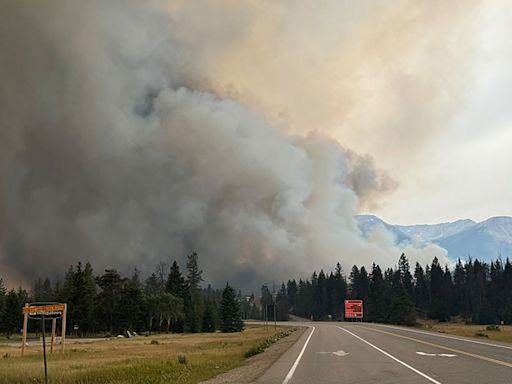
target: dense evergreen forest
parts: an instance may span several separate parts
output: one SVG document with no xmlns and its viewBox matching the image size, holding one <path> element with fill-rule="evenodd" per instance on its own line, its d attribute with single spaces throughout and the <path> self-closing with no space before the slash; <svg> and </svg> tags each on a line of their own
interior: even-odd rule
<svg viewBox="0 0 512 384">
<path fill-rule="evenodd" d="M 290 312 L 298 316 L 317 319 L 343 319 L 343 299 L 364 299 L 365 307 L 364 321 L 412 325 L 418 317 L 442 321 L 457 319 L 468 323 L 487 324 L 512 323 L 512 265 L 508 258 L 504 263 L 501 259 L 488 263 L 470 259 L 465 262 L 459 260 L 452 271 L 446 266 L 441 266 L 437 258 L 424 268 L 417 262 L 412 273 L 407 257 L 402 253 L 396 267 L 383 270 L 379 265 L 373 264 L 369 273 L 364 266 L 360 267 L 354 266 L 350 272 L 347 281 L 339 263 L 334 272 L 327 274 L 323 271 L 313 273 L 309 280 L 290 280 L 281 290 L 282 303 L 280 313 Z"/>
<path fill-rule="evenodd" d="M 49 279 L 36 279 L 30 293 L 23 289 L 6 291 L 0 277 L 0 331 L 9 336 L 19 332 L 22 325 L 21 308 L 28 302 L 62 302 L 68 304 L 68 331 L 79 336 L 85 336 L 97 334 L 112 335 L 123 334 L 127 331 L 146 332 L 214 332 L 219 329 L 224 332 L 241 331 L 243 327 L 240 295 L 228 284 L 221 290 L 213 290 L 210 285 L 205 289 L 201 289 L 202 273 L 198 265 L 198 255 L 193 253 L 187 257 L 186 275 L 182 274 L 177 262 L 173 263 L 167 272 L 165 264 L 161 263 L 145 281 L 141 281 L 140 274 L 136 269 L 132 277 L 123 277 L 116 269 L 106 269 L 102 275 L 95 276 L 90 263 L 79 263 L 74 267 L 69 268 L 63 281 L 53 285 Z M 39 322 L 29 322 L 29 331 L 38 331 L 40 326 Z"/>
<path fill-rule="evenodd" d="M 98 334 L 114 335 L 128 331 L 145 332 L 229 332 L 242 330 L 244 318 L 274 320 L 274 313 L 277 320 L 287 320 L 291 314 L 316 320 L 343 320 L 343 301 L 348 298 L 365 300 L 365 321 L 411 325 L 419 318 L 447 321 L 456 319 L 470 323 L 487 324 L 512 323 L 512 265 L 509 260 L 498 260 L 488 263 L 477 260 L 458 261 L 453 270 L 441 265 L 436 257 L 430 265 L 423 267 L 417 263 L 412 272 L 407 257 L 402 253 L 395 268 L 382 269 L 374 263 L 368 273 L 365 267 L 353 266 L 347 277 L 338 262 L 333 272 L 315 272 L 306 280 L 290 280 L 271 292 L 268 286 L 262 286 L 260 295 L 243 295 L 227 284 L 224 289 L 202 288 L 202 273 L 198 265 L 198 255 L 194 253 L 188 256 L 185 275 L 175 261 L 169 268 L 163 262 L 143 281 L 137 269 L 131 277 L 123 277 L 116 269 L 108 269 L 96 276 L 91 265 L 79 263 L 69 268 L 62 282 L 51 283 L 49 279 L 37 279 L 29 292 L 22 288 L 6 291 L 0 276 L 0 331 L 9 336 L 20 331 L 22 321 L 21 308 L 27 302 L 55 301 L 68 303 L 68 331 L 79 336 Z M 38 322 L 29 322 L 32 331 L 38 331 Z"/>
</svg>

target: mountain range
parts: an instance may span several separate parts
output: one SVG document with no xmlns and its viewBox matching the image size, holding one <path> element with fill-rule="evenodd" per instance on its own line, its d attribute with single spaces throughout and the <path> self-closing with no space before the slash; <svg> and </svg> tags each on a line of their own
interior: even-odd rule
<svg viewBox="0 0 512 384">
<path fill-rule="evenodd" d="M 512 217 L 504 216 L 493 217 L 481 222 L 476 222 L 469 219 L 464 219 L 451 222 L 436 224 L 404 225 L 395 225 L 387 223 L 375 215 L 357 215 L 357 221 L 362 234 L 366 236 L 375 226 L 380 225 L 384 227 L 394 235 L 396 244 L 405 244 L 413 242 L 424 244 L 435 243 L 447 250 L 449 258 L 453 260 L 460 258 L 464 260 L 469 257 L 481 260 L 494 260 L 501 256 L 503 259 L 512 258 Z"/>
</svg>

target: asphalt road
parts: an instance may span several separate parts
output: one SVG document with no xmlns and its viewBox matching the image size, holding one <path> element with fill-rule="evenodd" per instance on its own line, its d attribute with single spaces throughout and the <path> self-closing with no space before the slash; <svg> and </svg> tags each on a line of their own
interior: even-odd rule
<svg viewBox="0 0 512 384">
<path fill-rule="evenodd" d="M 349 383 L 353 384 L 376 383 L 440 383 L 444 384 L 485 383 L 512 383 L 512 345 L 428 332 L 412 329 L 363 323 L 346 323 L 294 322 L 285 325 L 295 324 L 309 327 L 297 342 L 260 377 L 256 384 L 300 384 Z"/>
</svg>

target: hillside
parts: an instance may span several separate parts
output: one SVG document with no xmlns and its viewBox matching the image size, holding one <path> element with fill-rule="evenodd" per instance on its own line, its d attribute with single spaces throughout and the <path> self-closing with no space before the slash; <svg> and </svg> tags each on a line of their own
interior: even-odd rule
<svg viewBox="0 0 512 384">
<path fill-rule="evenodd" d="M 366 236 L 376 224 L 382 225 L 394 234 L 397 244 L 415 240 L 425 244 L 434 243 L 448 250 L 449 257 L 454 260 L 458 258 L 465 259 L 469 257 L 487 260 L 495 259 L 500 256 L 504 259 L 512 256 L 512 217 L 505 216 L 493 217 L 478 223 L 468 219 L 463 219 L 451 222 L 437 224 L 401 225 L 390 224 L 373 215 L 359 215 L 357 221 L 362 233 Z"/>
</svg>

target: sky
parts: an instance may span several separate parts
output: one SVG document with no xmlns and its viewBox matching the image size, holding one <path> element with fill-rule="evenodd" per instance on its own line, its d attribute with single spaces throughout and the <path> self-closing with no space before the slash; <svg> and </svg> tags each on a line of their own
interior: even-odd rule
<svg viewBox="0 0 512 384">
<path fill-rule="evenodd" d="M 375 212 L 391 222 L 411 224 L 421 222 L 431 223 L 466 218 L 481 221 L 493 216 L 512 215 L 510 200 L 512 193 L 512 180 L 510 176 L 512 165 L 512 111 L 509 106 L 512 95 L 512 45 L 510 41 L 512 9 L 509 2 L 483 2 L 474 23 L 474 31 L 466 36 L 475 43 L 475 53 L 466 59 L 472 63 L 471 74 L 466 80 L 467 86 L 452 118 L 444 124 L 433 146 L 429 147 L 415 177 L 401 179 L 401 185 L 392 195 L 385 199 L 385 204 Z"/>
<path fill-rule="evenodd" d="M 216 90 L 227 95 L 234 94 L 262 112 L 275 124 L 292 133 L 323 132 L 357 153 L 371 156 L 375 164 L 390 176 L 396 185 L 375 195 L 369 205 L 364 201 L 359 211 L 375 213 L 391 223 L 402 224 L 435 223 L 467 218 L 479 221 L 498 215 L 512 215 L 509 197 L 512 191 L 512 181 L 507 175 L 512 159 L 508 149 L 512 143 L 511 113 L 509 107 L 512 76 L 509 69 L 512 62 L 510 36 L 511 5 L 504 1 L 409 2 L 339 2 L 321 1 L 309 6 L 296 3 L 259 9 L 252 13 L 252 28 L 210 64 L 216 78 Z"/>
<path fill-rule="evenodd" d="M 435 256 L 448 263 L 447 251 L 431 244 L 396 244 L 391 234 L 381 227 L 365 239 L 354 220 L 358 213 L 371 212 L 394 224 L 434 223 L 465 218 L 480 220 L 496 215 L 512 215 L 508 200 L 512 184 L 507 172 L 511 165 L 510 95 L 512 50 L 508 39 L 512 6 L 503 1 L 320 0 L 312 2 L 279 1 L 94 0 L 88 1 L 50 0 L 37 4 L 28 0 L 3 0 L 0 5 L 0 178 L 0 217 L 0 274 L 11 284 L 49 275 L 79 261 L 92 261 L 97 268 L 116 267 L 129 274 L 135 266 L 149 274 L 160 261 L 176 259 L 183 264 L 187 254 L 197 250 L 208 281 L 256 286 L 264 279 L 308 275 L 312 269 L 331 269 L 339 260 L 347 271 L 354 264 L 392 266 L 403 251 L 414 262 L 429 263 Z"/>
</svg>

